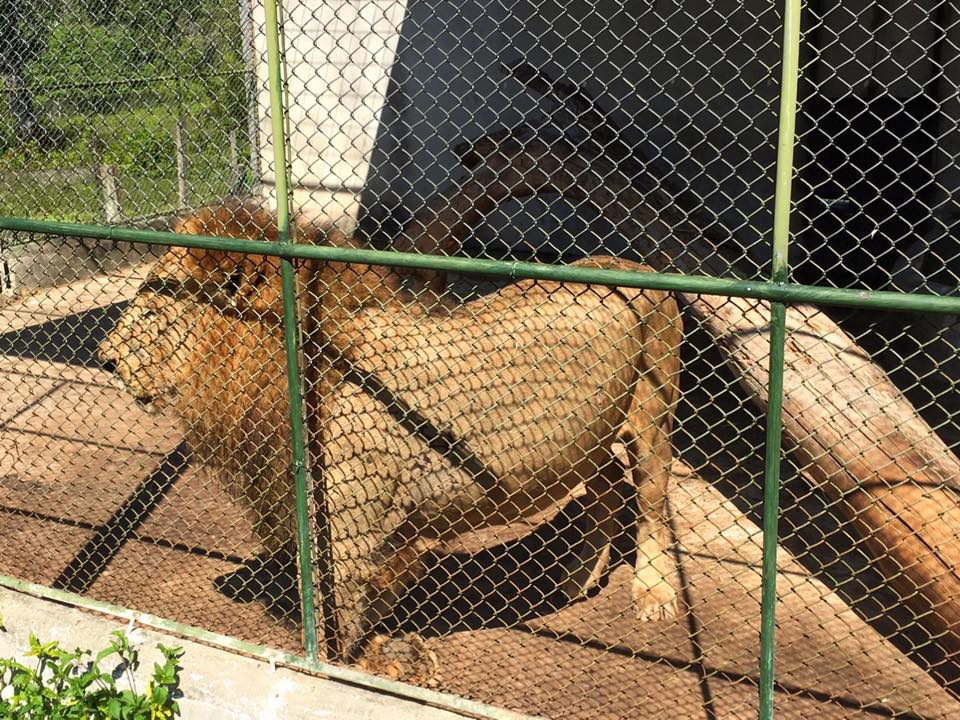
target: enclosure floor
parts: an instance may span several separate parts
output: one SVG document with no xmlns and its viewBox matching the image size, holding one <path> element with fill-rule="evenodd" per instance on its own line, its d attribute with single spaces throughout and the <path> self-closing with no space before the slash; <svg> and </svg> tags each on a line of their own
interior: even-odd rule
<svg viewBox="0 0 960 720">
<path fill-rule="evenodd" d="M 178 426 L 171 417 L 146 415 L 96 367 L 94 348 L 124 301 L 132 295 L 145 269 L 136 268 L 0 305 L 0 419 L 0 572 L 85 593 L 89 596 L 274 647 L 297 651 L 301 637 L 294 617 L 281 606 L 232 600 L 214 587 L 214 579 L 238 569 L 259 550 L 249 523 L 224 491 L 200 469 L 189 465 Z M 598 593 L 579 603 L 559 605 L 543 585 L 554 559 L 548 539 L 534 548 L 530 528 L 501 532 L 501 547 L 439 558 L 425 583 L 407 599 L 400 629 L 431 627 L 424 635 L 441 662 L 441 689 L 532 714 L 558 718 L 753 718 L 756 714 L 760 579 L 760 532 L 722 492 L 677 461 L 671 499 L 676 567 L 682 585 L 680 617 L 642 624 L 633 618 L 629 593 L 630 569 L 621 562 Z M 958 717 L 959 704 L 784 549 L 778 556 L 777 718 Z M 289 590 L 289 582 L 279 577 L 277 594 Z"/>
</svg>

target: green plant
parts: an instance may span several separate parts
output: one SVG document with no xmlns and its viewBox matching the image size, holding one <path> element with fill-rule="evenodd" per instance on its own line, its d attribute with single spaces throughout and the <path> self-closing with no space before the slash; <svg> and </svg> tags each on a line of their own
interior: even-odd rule
<svg viewBox="0 0 960 720">
<path fill-rule="evenodd" d="M 144 116 L 135 123 L 121 127 L 103 155 L 105 162 L 117 165 L 138 175 L 153 178 L 171 176 L 176 170 L 176 153 L 171 128 L 174 123 L 161 116 Z"/>
<path fill-rule="evenodd" d="M 129 82 L 143 73 L 148 67 L 150 55 L 133 30 L 120 26 L 105 27 L 83 22 L 65 21 L 53 29 L 41 54 L 27 68 L 27 79 L 35 91 L 35 99 L 40 105 L 57 108 L 60 113 L 106 114 L 147 102 L 151 99 L 139 85 Z"/>
<path fill-rule="evenodd" d="M 168 720 L 179 716 L 179 707 L 175 699 L 179 678 L 178 660 L 182 655 L 182 649 L 157 645 L 165 661 L 154 665 L 152 677 L 144 693 L 138 693 L 133 673 L 139 665 L 139 654 L 123 631 L 116 631 L 108 647 L 95 655 L 89 650 L 63 651 L 57 642 L 42 643 L 31 634 L 28 656 L 37 658 L 36 667 L 29 667 L 12 659 L 0 659 L 0 718 L 15 720 Z M 111 671 L 105 672 L 99 665 L 112 657 L 118 661 Z M 125 676 L 129 688 L 121 689 L 116 682 Z"/>
</svg>

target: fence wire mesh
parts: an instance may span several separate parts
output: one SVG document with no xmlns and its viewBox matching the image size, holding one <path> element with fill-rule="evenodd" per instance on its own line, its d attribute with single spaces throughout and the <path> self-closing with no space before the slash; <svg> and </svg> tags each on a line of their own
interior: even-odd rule
<svg viewBox="0 0 960 720">
<path fill-rule="evenodd" d="M 302 652 L 315 621 L 321 658 L 532 715 L 562 718 L 746 718 L 758 716 L 762 498 L 771 303 L 705 294 L 485 276 L 308 258 L 293 260 L 297 297 L 283 293 L 280 257 L 223 246 L 195 248 L 0 230 L 0 573 L 287 651 Z M 271 104 L 268 7 L 252 0 L 44 1 L 29 5 L 0 0 L 0 215 L 171 230 L 191 235 L 283 242 L 288 231 L 277 206 L 295 208 L 289 239 L 294 243 L 518 260 L 762 281 L 770 277 L 783 13 L 767 2 L 416 3 L 399 0 L 299 0 L 280 7 L 284 117 Z M 871 304 L 874 290 L 954 296 L 958 285 L 958 9 L 948 1 L 805 5 L 790 260 L 795 282 L 865 291 L 856 310 L 791 304 L 786 316 L 781 513 L 776 561 L 776 716 L 950 718 L 958 713 L 960 548 L 957 315 L 882 312 Z M 283 313 L 295 310 L 302 407 L 291 414 Z M 293 467 L 306 465 L 309 528 L 298 527 Z M 298 530 L 308 532 L 310 573 L 298 574 Z M 305 581 L 317 591 L 314 607 L 303 601 Z"/>
</svg>

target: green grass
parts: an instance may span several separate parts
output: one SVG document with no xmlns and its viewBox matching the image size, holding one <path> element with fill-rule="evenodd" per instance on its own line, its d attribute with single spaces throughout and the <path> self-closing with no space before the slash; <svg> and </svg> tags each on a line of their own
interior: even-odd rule
<svg viewBox="0 0 960 720">
<path fill-rule="evenodd" d="M 52 171 L 94 167 L 99 156 L 118 169 L 122 215 L 127 219 L 172 212 L 178 208 L 174 132 L 177 122 L 176 108 L 156 106 L 94 116 L 80 115 L 61 117 L 45 124 L 59 140 L 55 149 L 43 149 L 35 142 L 8 149 L 0 158 L 0 214 L 42 219 L 90 223 L 102 220 L 101 191 L 94 177 L 86 169 L 53 181 L 39 179 L 33 174 L 41 170 Z M 219 198 L 229 192 L 230 166 L 230 132 L 236 131 L 240 164 L 249 153 L 244 118 L 224 119 L 209 102 L 184 105 L 187 170 L 190 203 L 199 204 Z"/>
</svg>

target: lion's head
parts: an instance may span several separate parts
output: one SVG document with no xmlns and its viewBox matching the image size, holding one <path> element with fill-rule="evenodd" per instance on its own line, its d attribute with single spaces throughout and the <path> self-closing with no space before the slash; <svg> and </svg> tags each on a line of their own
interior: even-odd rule
<svg viewBox="0 0 960 720">
<path fill-rule="evenodd" d="M 173 247 L 162 256 L 134 298 L 125 309 L 115 326 L 98 348 L 98 357 L 104 367 L 111 369 L 140 404 L 149 408 L 170 399 L 200 363 L 216 363 L 216 355 L 228 355 L 230 345 L 242 340 L 250 322 L 278 325 L 281 310 L 279 258 L 211 250 Z M 273 213 L 251 204 L 228 203 L 218 207 L 202 209 L 176 223 L 175 231 L 188 234 L 276 241 L 277 225 Z"/>
<path fill-rule="evenodd" d="M 195 384 L 219 364 L 241 362 L 240 358 L 251 354 L 254 345 L 268 343 L 280 347 L 283 308 L 279 258 L 205 249 L 173 247 L 160 258 L 150 275 L 97 350 L 100 362 L 114 373 L 141 405 L 151 408 L 170 399 L 189 381 Z M 298 261 L 296 265 L 302 293 L 299 302 L 316 323 L 336 332 L 352 310 L 367 303 L 397 302 L 398 279 L 388 271 L 344 262 Z M 252 203 L 228 202 L 222 205 L 203 208 L 175 223 L 177 233 L 277 242 L 279 233 L 275 213 Z M 304 222 L 293 223 L 294 242 L 358 247 L 359 243 L 334 228 L 317 228 Z M 244 366 L 241 373 L 248 375 L 257 369 Z"/>
</svg>

